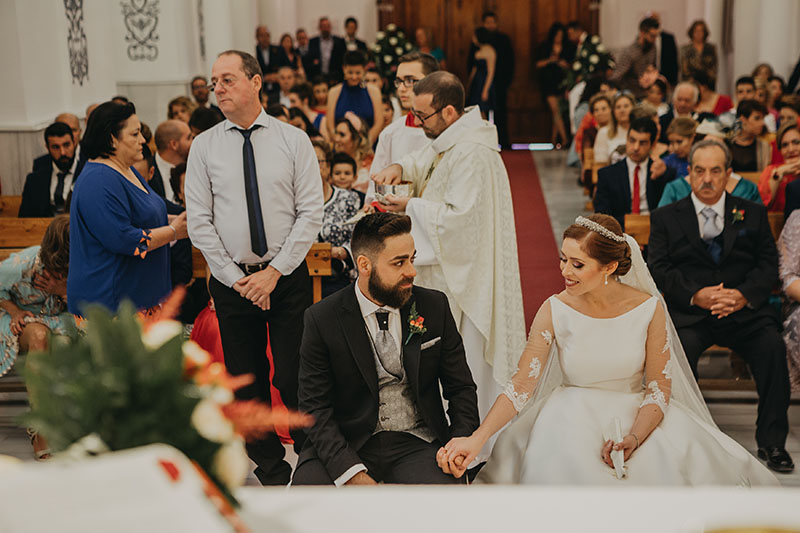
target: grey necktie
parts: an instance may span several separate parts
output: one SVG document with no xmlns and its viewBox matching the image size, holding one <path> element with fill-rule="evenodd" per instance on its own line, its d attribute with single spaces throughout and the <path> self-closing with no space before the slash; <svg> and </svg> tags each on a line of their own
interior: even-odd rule
<svg viewBox="0 0 800 533">
<path fill-rule="evenodd" d="M 389 312 L 384 309 L 378 309 L 375 313 L 379 329 L 375 339 L 375 347 L 379 361 L 386 371 L 398 379 L 402 379 L 403 371 L 401 359 L 397 344 L 390 332 L 388 326 Z"/>
<path fill-rule="evenodd" d="M 701 233 L 701 238 L 706 241 L 710 241 L 719 235 L 721 231 L 716 224 L 717 213 L 711 207 L 706 207 L 701 210 L 701 214 L 706 218 Z"/>
</svg>

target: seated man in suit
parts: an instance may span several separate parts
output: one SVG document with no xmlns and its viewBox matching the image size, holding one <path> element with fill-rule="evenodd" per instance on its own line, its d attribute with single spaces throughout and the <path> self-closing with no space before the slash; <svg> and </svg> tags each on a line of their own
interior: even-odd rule
<svg viewBox="0 0 800 533">
<path fill-rule="evenodd" d="M 795 467 L 784 447 L 788 429 L 787 413 L 790 391 L 784 342 L 779 332 L 780 324 L 777 310 L 767 302 L 778 276 L 778 257 L 765 206 L 726 194 L 725 187 L 731 172 L 731 156 L 727 147 L 714 140 L 704 140 L 694 146 L 689 157 L 692 192 L 690 196 L 656 210 L 651 217 L 648 263 L 654 279 L 664 296 L 687 357 L 696 375 L 698 360 L 703 351 L 713 344 L 729 347 L 746 360 L 755 380 L 759 398 L 756 438 L 759 456 L 773 471 L 790 472 Z"/>
<path fill-rule="evenodd" d="M 193 138 L 191 130 L 188 124 L 180 120 L 171 119 L 159 124 L 154 135 L 156 149 L 154 174 L 149 183 L 155 192 L 170 202 L 176 202 L 176 193 L 170 183 L 171 170 L 179 164 L 186 163 Z"/>
<path fill-rule="evenodd" d="M 353 230 L 351 250 L 360 274 L 356 282 L 307 309 L 300 353 L 299 388 L 299 409 L 314 416 L 316 423 L 310 428 L 293 477 L 292 485 L 327 485 L 391 483 L 418 484 L 464 483 L 437 468 L 436 450 L 454 436 L 470 435 L 479 425 L 476 388 L 466 361 L 464 348 L 444 293 L 413 286 L 415 247 L 409 217 L 388 213 L 377 213 L 361 219 Z M 440 387 L 448 403 L 449 424 L 443 408 Z"/>
<path fill-rule="evenodd" d="M 73 140 L 75 147 L 75 156 L 79 161 L 81 160 L 80 149 L 80 144 L 82 132 L 79 118 L 75 115 L 71 113 L 60 113 L 53 121 L 57 123 L 63 123 L 69 126 L 73 134 Z M 34 173 L 45 168 L 50 169 L 52 165 L 53 161 L 49 153 L 46 153 L 34 159 L 33 164 L 33 171 Z M 85 162 L 85 158 L 80 164 L 81 168 Z"/>
<path fill-rule="evenodd" d="M 40 166 L 26 177 L 18 217 L 51 217 L 68 211 L 71 192 L 77 177 L 86 161 L 79 161 L 76 157 L 76 148 L 72 128 L 63 122 L 55 122 L 45 129 L 44 136 L 45 142 L 48 152 L 47 157 L 51 163 L 46 166 Z"/>
<path fill-rule="evenodd" d="M 657 138 L 657 127 L 653 120 L 646 118 L 639 118 L 632 121 L 627 135 L 626 148 L 626 157 L 615 164 L 600 169 L 598 173 L 598 182 L 594 202 L 595 212 L 610 215 L 617 219 L 624 230 L 625 213 L 647 214 L 656 208 L 667 183 L 675 178 L 674 170 L 670 169 L 659 159 L 655 161 L 650 159 L 650 151 Z"/>
</svg>

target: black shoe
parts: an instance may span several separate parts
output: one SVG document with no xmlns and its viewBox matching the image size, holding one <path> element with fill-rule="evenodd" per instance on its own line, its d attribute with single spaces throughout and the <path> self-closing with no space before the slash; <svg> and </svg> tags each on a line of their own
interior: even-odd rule
<svg viewBox="0 0 800 533">
<path fill-rule="evenodd" d="M 768 468 L 779 473 L 791 473 L 794 469 L 794 464 L 790 456 L 784 447 L 776 446 L 769 446 L 767 447 L 759 447 L 758 452 L 758 457 L 766 462 Z"/>
</svg>

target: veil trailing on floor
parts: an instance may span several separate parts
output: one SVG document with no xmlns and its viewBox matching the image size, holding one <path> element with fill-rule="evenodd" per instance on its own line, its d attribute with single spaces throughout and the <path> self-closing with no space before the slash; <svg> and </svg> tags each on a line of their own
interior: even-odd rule
<svg viewBox="0 0 800 533">
<path fill-rule="evenodd" d="M 492 456 L 478 476 L 478 481 L 482 483 L 505 484 L 515 484 L 520 482 L 521 467 L 535 421 L 543 406 L 555 389 L 563 384 L 563 375 L 558 355 L 556 341 L 551 346 L 546 365 L 532 397 L 518 415 L 501 433 L 493 449 Z M 716 429 L 717 427 L 710 413 L 697 384 L 664 300 L 655 283 L 643 258 L 638 244 L 632 236 L 625 234 L 626 239 L 631 249 L 632 266 L 627 274 L 620 277 L 619 281 L 658 298 L 660 304 L 664 309 L 666 325 L 667 343 L 670 350 L 670 359 L 665 370 L 672 381 L 670 403 L 680 404 L 689 414 Z M 643 381 L 642 391 L 646 386 Z"/>
</svg>

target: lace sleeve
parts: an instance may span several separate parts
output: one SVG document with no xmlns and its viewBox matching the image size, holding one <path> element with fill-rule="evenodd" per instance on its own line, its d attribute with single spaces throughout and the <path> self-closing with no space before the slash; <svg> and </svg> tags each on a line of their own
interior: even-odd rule
<svg viewBox="0 0 800 533">
<path fill-rule="evenodd" d="M 516 411 L 520 411 L 532 396 L 547 361 L 551 345 L 554 340 L 550 303 L 548 299 L 540 308 L 533 322 L 528 340 L 520 358 L 517 369 L 511 379 L 506 385 L 504 393 L 511 401 Z"/>
<path fill-rule="evenodd" d="M 794 216 L 793 212 L 786 223 L 780 236 L 778 245 L 780 254 L 780 268 L 779 272 L 784 292 L 795 280 L 800 279 L 800 215 Z"/>
<path fill-rule="evenodd" d="M 663 413 L 665 413 L 670 399 L 672 382 L 671 369 L 671 348 L 668 341 L 666 327 L 665 312 L 662 305 L 657 304 L 655 311 L 648 328 L 646 345 L 645 374 L 646 392 L 640 408 L 652 404 L 658 406 Z"/>
</svg>

